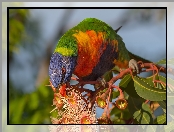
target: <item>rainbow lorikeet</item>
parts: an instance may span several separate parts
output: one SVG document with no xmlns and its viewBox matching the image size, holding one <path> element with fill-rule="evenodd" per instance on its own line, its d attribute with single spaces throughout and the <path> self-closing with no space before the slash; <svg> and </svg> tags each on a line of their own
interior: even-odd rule
<svg viewBox="0 0 174 132">
<path fill-rule="evenodd" d="M 116 30 L 113 30 L 109 25 L 102 21 L 95 18 L 87 18 L 82 21 L 76 26 L 69 30 L 60 38 L 52 56 L 50 61 L 49 70 L 50 81 L 52 85 L 56 88 L 60 85 L 65 84 L 70 81 L 72 74 L 75 74 L 80 80 L 87 81 L 96 81 L 100 77 L 106 72 L 110 70 L 115 66 L 117 66 L 120 68 L 129 68 L 130 55 L 134 55 L 127 50 L 123 41 L 121 37 L 117 34 Z M 138 70 L 137 66 L 134 62 L 130 64 L 134 67 L 133 68 Z"/>
</svg>

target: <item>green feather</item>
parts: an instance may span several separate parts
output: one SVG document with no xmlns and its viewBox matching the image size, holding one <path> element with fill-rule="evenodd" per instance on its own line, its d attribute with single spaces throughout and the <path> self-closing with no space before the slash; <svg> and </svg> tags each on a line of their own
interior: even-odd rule
<svg viewBox="0 0 174 132">
<path fill-rule="evenodd" d="M 122 43 L 121 37 L 115 33 L 115 31 L 109 25 L 102 21 L 95 18 L 87 18 L 82 21 L 76 26 L 67 31 L 60 39 L 58 42 L 58 43 L 54 52 L 57 52 L 63 55 L 68 56 L 77 56 L 78 52 L 77 48 L 77 41 L 75 37 L 73 35 L 74 33 L 78 33 L 79 31 L 86 32 L 88 30 L 93 30 L 97 32 L 105 32 L 106 34 L 105 39 L 108 40 L 118 40 L 119 43 Z M 120 44 L 122 45 L 119 44 L 119 49 L 122 49 L 122 46 L 124 49 L 124 45 Z"/>
</svg>

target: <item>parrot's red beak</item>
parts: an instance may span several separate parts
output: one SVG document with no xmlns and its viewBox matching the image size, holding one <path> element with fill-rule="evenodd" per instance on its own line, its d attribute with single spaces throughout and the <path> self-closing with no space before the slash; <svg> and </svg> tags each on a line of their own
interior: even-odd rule
<svg viewBox="0 0 174 132">
<path fill-rule="evenodd" d="M 66 95 L 66 88 L 67 84 L 65 83 L 61 85 L 60 84 L 59 92 L 64 98 Z"/>
<path fill-rule="evenodd" d="M 65 82 L 64 84 L 60 84 L 59 87 L 59 92 L 57 93 L 59 93 L 64 97 L 66 97 L 66 90 L 67 84 Z M 50 83 L 49 87 L 50 85 L 54 93 L 56 93 L 58 88 L 56 88 L 52 85 L 51 81 L 49 81 Z"/>
</svg>

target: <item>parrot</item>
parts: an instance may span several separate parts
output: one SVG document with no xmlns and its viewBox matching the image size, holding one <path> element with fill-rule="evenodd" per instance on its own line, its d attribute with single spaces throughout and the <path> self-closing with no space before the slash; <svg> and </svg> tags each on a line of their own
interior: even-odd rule
<svg viewBox="0 0 174 132">
<path fill-rule="evenodd" d="M 67 31 L 59 40 L 53 53 L 50 60 L 49 70 L 50 84 L 55 88 L 59 88 L 61 85 L 65 89 L 67 83 L 71 81 L 72 74 L 76 75 L 80 80 L 85 81 L 96 81 L 100 77 L 106 72 L 110 70 L 115 66 L 123 69 L 131 67 L 138 72 L 138 67 L 136 61 L 131 61 L 131 57 L 132 58 L 137 56 L 128 51 L 122 38 L 116 33 L 120 28 L 114 30 L 111 26 L 100 20 L 96 18 L 86 18 L 75 26 Z"/>
</svg>

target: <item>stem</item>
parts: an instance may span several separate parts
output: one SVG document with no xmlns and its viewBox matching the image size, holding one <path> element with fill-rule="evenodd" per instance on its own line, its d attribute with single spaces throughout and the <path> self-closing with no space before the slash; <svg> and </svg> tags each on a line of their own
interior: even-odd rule
<svg viewBox="0 0 174 132">
<path fill-rule="evenodd" d="M 91 106 L 89 107 L 93 107 L 94 103 L 95 103 L 96 97 L 100 91 L 104 90 L 106 88 L 104 87 L 99 88 L 101 89 L 97 89 L 94 93 L 93 91 L 93 95 L 92 93 L 93 97 L 89 105 Z"/>
<path fill-rule="evenodd" d="M 131 70 L 133 69 L 129 68 L 127 69 L 126 69 L 121 72 L 116 76 L 111 79 L 108 83 L 109 87 L 110 86 L 116 82 L 117 80 L 121 78 L 125 75 L 129 73 L 130 73 L 133 78 L 132 71 Z"/>
<path fill-rule="evenodd" d="M 108 94 L 110 89 L 114 87 L 115 88 L 117 88 L 120 92 L 120 98 L 124 98 L 124 95 L 121 89 L 118 87 L 114 85 L 113 85 L 117 80 L 121 78 L 125 75 L 130 73 L 130 74 L 132 77 L 133 79 L 133 75 L 132 68 L 128 68 L 122 71 L 116 76 L 111 79 L 106 85 L 105 87 L 101 87 L 94 92 L 95 91 L 87 91 L 86 89 L 86 92 L 91 92 L 92 100 L 90 102 L 89 107 L 93 107 L 94 103 L 95 103 L 96 97 L 100 91 L 104 90 L 107 86 L 108 88 L 108 89 L 103 95 L 102 93 L 102 97 L 106 96 L 106 94 Z M 152 63 L 148 63 L 138 62 L 138 65 L 139 63 L 141 69 L 144 68 L 146 68 L 146 72 L 149 71 L 153 71 L 153 74 L 156 70 L 156 74 L 155 72 L 156 75 L 159 71 L 166 73 L 166 68 L 156 65 Z M 96 84 L 100 82 L 96 81 L 93 81 L 83 82 L 84 81 L 80 82 L 79 83 L 77 86 L 88 84 Z M 154 77 L 153 79 L 155 80 Z"/>
<path fill-rule="evenodd" d="M 113 88 L 117 88 L 119 90 L 120 94 L 119 99 L 124 99 L 124 95 L 122 91 L 118 86 L 112 85 Z"/>
<path fill-rule="evenodd" d="M 109 90 L 109 94 L 107 107 L 107 114 L 109 119 L 110 119 L 109 106 L 110 102 L 111 90 L 110 88 Z"/>
<path fill-rule="evenodd" d="M 146 104 L 150 101 L 148 100 L 146 100 L 145 103 Z"/>
<path fill-rule="evenodd" d="M 154 80 L 154 82 L 160 83 L 166 86 L 166 83 L 163 82 L 159 80 Z"/>
</svg>

